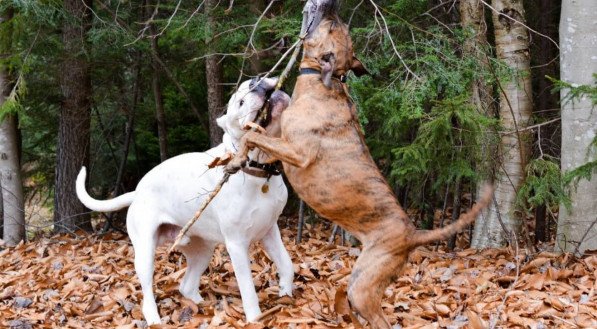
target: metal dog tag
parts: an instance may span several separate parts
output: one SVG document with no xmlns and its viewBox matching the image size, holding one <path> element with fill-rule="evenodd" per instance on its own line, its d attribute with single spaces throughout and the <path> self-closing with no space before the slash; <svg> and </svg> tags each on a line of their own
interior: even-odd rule
<svg viewBox="0 0 597 329">
<path fill-rule="evenodd" d="M 262 185 L 261 189 L 262 193 L 267 193 L 269 191 L 269 187 L 268 183 L 264 183 L 266 184 Z"/>
</svg>

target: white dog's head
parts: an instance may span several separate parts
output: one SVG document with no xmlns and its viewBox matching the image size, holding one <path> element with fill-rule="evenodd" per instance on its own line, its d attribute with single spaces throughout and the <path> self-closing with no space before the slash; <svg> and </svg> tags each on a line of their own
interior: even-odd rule
<svg viewBox="0 0 597 329">
<path fill-rule="evenodd" d="M 283 110 L 287 108 L 291 98 L 285 93 L 281 91 L 272 92 L 277 84 L 278 78 L 267 78 L 260 80 L 258 77 L 253 79 L 243 82 L 229 100 L 226 114 L 217 119 L 217 123 L 233 141 L 237 141 L 241 138 L 245 131 L 243 129 L 247 123 L 255 120 L 260 110 L 264 105 L 267 100 L 268 95 L 271 93 L 267 106 L 268 115 L 266 120 L 262 124 L 265 129 L 268 136 L 279 137 L 281 132 L 280 125 L 280 118 Z M 226 135 L 224 138 L 226 143 Z"/>
</svg>

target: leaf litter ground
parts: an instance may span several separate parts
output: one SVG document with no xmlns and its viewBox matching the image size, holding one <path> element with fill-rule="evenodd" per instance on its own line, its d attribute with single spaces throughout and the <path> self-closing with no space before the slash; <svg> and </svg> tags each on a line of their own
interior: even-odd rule
<svg viewBox="0 0 597 329">
<path fill-rule="evenodd" d="M 402 276 L 386 290 L 382 309 L 396 328 L 597 328 L 597 300 L 596 296 L 597 254 L 578 259 L 566 254 L 562 255 L 546 252 L 531 254 L 510 249 L 466 250 L 449 253 L 427 247 L 413 252 Z M 302 244 L 295 245 L 295 229 L 287 228 L 282 229 L 283 239 L 295 265 L 294 296 L 279 298 L 274 266 L 258 244 L 251 250 L 253 276 L 264 315 L 260 323 L 249 324 L 245 322 L 238 290 L 228 255 L 222 246 L 217 249 L 208 269 L 201 279 L 201 293 L 206 301 L 197 305 L 179 295 L 178 285 L 184 273 L 184 257 L 177 253 L 166 255 L 166 245 L 158 248 L 154 280 L 155 292 L 164 328 L 361 328 L 350 315 L 346 294 L 346 287 L 351 269 L 360 249 L 328 244 L 330 230 L 322 225 L 308 226 Z M 129 238 L 116 232 L 101 237 L 93 236 L 83 238 L 63 235 L 44 238 L 0 251 L 0 326 L 17 329 L 38 328 L 144 328 L 145 324 L 140 308 L 142 296 L 133 266 L 133 251 Z"/>
</svg>

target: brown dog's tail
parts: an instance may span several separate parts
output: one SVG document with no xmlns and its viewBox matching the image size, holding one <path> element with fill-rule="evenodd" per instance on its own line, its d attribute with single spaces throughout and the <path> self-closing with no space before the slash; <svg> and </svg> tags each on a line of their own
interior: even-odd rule
<svg viewBox="0 0 597 329">
<path fill-rule="evenodd" d="M 415 232 L 415 236 L 411 241 L 412 248 L 423 245 L 440 240 L 444 240 L 466 228 L 470 224 L 475 221 L 480 212 L 490 204 L 493 196 L 493 187 L 490 185 L 485 185 L 482 189 L 481 197 L 475 205 L 467 212 L 463 214 L 454 222 L 442 228 L 431 230 L 419 230 Z"/>
</svg>

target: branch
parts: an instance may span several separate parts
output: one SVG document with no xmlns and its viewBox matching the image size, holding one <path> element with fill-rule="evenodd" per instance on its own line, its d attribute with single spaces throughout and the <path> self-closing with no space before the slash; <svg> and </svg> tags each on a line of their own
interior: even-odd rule
<svg viewBox="0 0 597 329">
<path fill-rule="evenodd" d="M 551 41 L 556 47 L 559 51 L 560 49 L 559 44 L 550 37 L 535 30 L 531 28 L 522 22 L 514 18 L 499 11 L 495 8 L 483 0 L 480 0 L 483 4 L 499 15 L 507 18 L 511 20 L 516 23 L 520 24 L 528 30 Z"/>
<path fill-rule="evenodd" d="M 499 132 L 499 134 L 503 135 L 516 134 L 519 132 L 527 131 L 528 130 L 532 130 L 536 128 L 539 128 L 546 125 L 556 122 L 561 120 L 561 118 L 554 118 L 556 119 L 548 120 L 548 121 L 537 124 L 520 129 L 512 131 L 503 132 Z"/>
<path fill-rule="evenodd" d="M 174 75 L 161 59 L 155 51 L 151 50 L 149 52 L 152 58 L 160 67 L 166 75 L 166 76 L 175 86 L 179 91 L 187 100 L 192 110 L 199 120 L 204 128 L 207 128 L 207 121 L 203 117 L 195 105 L 190 96 L 182 86 L 178 80 L 174 76 Z M 132 35 L 134 35 L 133 31 L 130 26 L 116 15 L 108 6 L 101 1 L 97 1 L 101 8 L 105 10 L 113 16 L 117 24 L 128 32 Z M 142 33 L 148 28 L 148 24 L 141 32 Z M 137 40 L 142 37 L 141 35 Z M 148 23 L 151 19 L 147 21 Z"/>
<path fill-rule="evenodd" d="M 255 51 L 257 50 L 256 49 L 253 43 L 253 39 L 258 26 L 260 22 L 268 11 L 269 11 L 276 0 L 270 2 L 259 17 L 257 21 L 253 24 L 253 28 L 246 46 L 244 51 L 245 55 L 248 51 L 250 46 Z M 239 75 L 236 86 L 237 85 L 238 86 L 244 75 L 244 68 L 246 61 L 246 57 L 243 57 L 243 58 Z"/>
<path fill-rule="evenodd" d="M 162 35 L 169 26 L 170 25 L 172 20 L 178 11 L 179 8 L 182 1 L 183 0 L 179 0 L 172 14 L 168 19 L 166 26 L 156 35 L 155 35 L 151 37 L 155 38 L 159 36 Z M 156 12 L 157 10 L 157 5 L 156 7 Z"/>
<path fill-rule="evenodd" d="M 422 79 L 412 71 L 405 62 L 400 54 L 397 49 L 393 39 L 391 36 L 387 23 L 385 18 L 376 4 L 373 0 L 370 0 L 370 3 L 374 6 L 375 12 L 375 16 L 376 18 L 378 13 L 384 23 L 384 27 L 389 40 L 395 53 L 409 74 L 410 73 L 416 80 L 420 81 Z"/>
</svg>

